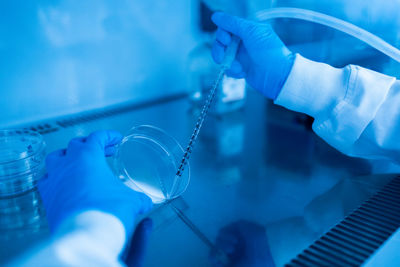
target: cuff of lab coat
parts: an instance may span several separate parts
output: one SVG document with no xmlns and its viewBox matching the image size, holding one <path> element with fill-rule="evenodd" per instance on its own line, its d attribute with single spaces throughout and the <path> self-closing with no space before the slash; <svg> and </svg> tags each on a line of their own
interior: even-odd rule
<svg viewBox="0 0 400 267">
<path fill-rule="evenodd" d="M 126 236 L 125 229 L 121 221 L 116 217 L 110 214 L 101 211 L 93 210 L 85 211 L 70 217 L 63 223 L 57 231 L 56 235 L 61 237 L 65 241 L 61 244 L 71 243 L 71 246 L 67 246 L 63 249 L 69 249 L 76 250 L 78 254 L 85 250 L 89 252 L 92 250 L 102 254 L 102 256 L 111 260 L 119 259 L 118 258 L 124 247 L 126 240 Z"/>
<path fill-rule="evenodd" d="M 391 86 L 393 85 L 395 78 L 356 66 L 350 65 L 342 69 L 338 69 L 326 64 L 311 61 L 297 54 L 294 65 L 282 90 L 275 101 L 276 104 L 280 105 L 292 110 L 308 114 L 315 119 L 313 126 L 314 131 L 327 142 L 341 151 L 345 153 L 351 153 L 351 147 L 374 117 L 379 108 L 384 101 Z"/>
<path fill-rule="evenodd" d="M 290 73 L 280 93 L 274 102 L 277 104 L 283 106 L 289 109 L 307 114 L 314 117 L 333 109 L 336 104 L 338 99 L 343 99 L 346 92 L 346 84 L 348 81 L 348 71 L 341 69 L 334 68 L 326 64 L 322 63 L 314 62 L 305 58 L 298 54 L 296 54 L 294 64 Z"/>
</svg>

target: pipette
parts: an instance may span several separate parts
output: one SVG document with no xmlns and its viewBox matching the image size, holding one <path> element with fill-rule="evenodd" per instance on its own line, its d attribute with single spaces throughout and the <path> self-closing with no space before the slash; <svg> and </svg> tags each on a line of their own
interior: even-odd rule
<svg viewBox="0 0 400 267">
<path fill-rule="evenodd" d="M 225 52 L 225 56 L 223 61 L 221 65 L 221 68 L 215 81 L 213 85 L 208 94 L 207 98 L 200 114 L 198 118 L 192 134 L 189 140 L 189 142 L 185 150 L 179 167 L 177 171 L 176 176 L 171 189 L 171 195 L 174 195 L 175 192 L 179 183 L 180 177 L 182 176 L 183 172 L 193 150 L 193 148 L 199 134 L 200 130 L 207 115 L 210 107 L 216 94 L 216 90 L 218 86 L 221 81 L 226 70 L 230 68 L 236 56 L 238 48 L 240 43 L 240 39 L 236 36 L 232 36 L 232 40 L 230 44 L 227 48 Z"/>
</svg>

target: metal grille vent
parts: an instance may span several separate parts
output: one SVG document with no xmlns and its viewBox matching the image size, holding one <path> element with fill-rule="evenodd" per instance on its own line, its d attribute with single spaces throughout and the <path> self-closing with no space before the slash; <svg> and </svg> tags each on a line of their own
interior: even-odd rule
<svg viewBox="0 0 400 267">
<path fill-rule="evenodd" d="M 391 181 L 381 190 L 364 203 L 351 214 L 344 219 L 285 266 L 360 266 L 384 241 L 400 227 L 400 175 Z"/>
<path fill-rule="evenodd" d="M 24 128 L 24 130 L 31 130 L 37 132 L 38 132 L 43 135 L 46 134 L 60 130 L 59 129 L 59 128 L 55 126 L 50 124 L 51 123 L 41 123 L 39 124 L 33 125 L 29 127 Z"/>
<path fill-rule="evenodd" d="M 129 104 L 125 105 L 119 105 L 106 108 L 102 108 L 97 110 L 85 112 L 81 113 L 65 119 L 59 120 L 56 122 L 58 126 L 65 128 L 74 126 L 79 124 L 84 123 L 95 120 L 104 118 L 110 116 L 132 111 L 152 106 L 153 105 L 160 104 L 186 97 L 186 94 L 178 94 L 161 98 L 140 103 Z"/>
</svg>

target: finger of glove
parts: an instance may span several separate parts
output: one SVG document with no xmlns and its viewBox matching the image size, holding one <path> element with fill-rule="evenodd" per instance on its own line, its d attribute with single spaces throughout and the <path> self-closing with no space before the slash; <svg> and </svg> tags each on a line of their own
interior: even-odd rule
<svg viewBox="0 0 400 267">
<path fill-rule="evenodd" d="M 230 34 L 226 31 L 221 28 L 218 28 L 216 34 L 216 40 L 222 44 L 222 45 L 227 46 L 230 44 L 232 39 Z"/>
<path fill-rule="evenodd" d="M 128 208 L 130 212 L 124 212 L 124 216 L 130 217 L 145 213 L 152 209 L 153 205 L 151 198 L 141 192 L 136 191 L 121 182 L 118 178 L 111 176 L 106 177 L 109 186 L 108 191 L 108 196 L 110 201 L 114 203 L 122 201 L 121 205 L 117 206 L 113 205 L 107 205 L 111 202 L 105 203 L 106 207 L 115 210 L 119 211 Z"/>
<path fill-rule="evenodd" d="M 66 153 L 66 149 L 60 149 L 52 152 L 48 154 L 45 161 L 47 174 L 43 175 L 45 176 L 39 180 L 37 184 L 39 192 L 43 200 L 47 200 L 50 193 L 51 196 L 52 188 L 55 183 L 50 180 L 49 175 L 50 173 L 50 176 L 59 171 L 60 167 L 62 167 L 61 163 L 64 158 Z M 45 205 L 47 201 L 44 201 Z"/>
<path fill-rule="evenodd" d="M 75 148 L 79 147 L 86 142 L 87 137 L 75 137 L 77 138 L 72 138 L 69 142 L 67 149 L 67 154 L 69 151 L 73 151 Z"/>
<path fill-rule="evenodd" d="M 123 137 L 122 136 L 118 131 L 110 130 L 99 130 L 101 131 L 96 131 L 90 134 L 87 138 L 86 142 L 93 145 L 97 146 L 100 150 L 104 151 L 104 155 L 106 156 L 110 156 L 115 150 L 111 149 L 113 147 L 121 142 Z"/>
<path fill-rule="evenodd" d="M 116 145 L 112 145 L 110 146 L 106 146 L 105 149 L 104 153 L 106 157 L 110 157 L 114 155 L 117 149 Z"/>
<path fill-rule="evenodd" d="M 215 62 L 218 64 L 222 63 L 223 60 L 225 55 L 225 51 L 226 47 L 223 45 L 217 40 L 216 40 L 213 45 L 212 48 L 212 56 Z"/>
<path fill-rule="evenodd" d="M 66 149 L 58 149 L 60 150 L 56 150 L 48 154 L 45 161 L 47 171 L 49 171 L 53 169 L 54 167 L 59 165 L 59 161 L 66 155 Z"/>
<path fill-rule="evenodd" d="M 235 16 L 232 16 L 222 12 L 215 12 L 212 17 L 212 21 L 219 27 L 231 33 L 240 37 L 241 38 L 243 38 L 247 27 L 249 22 L 245 20 Z"/>
<path fill-rule="evenodd" d="M 239 46 L 238 52 L 237 52 L 236 56 L 236 60 L 241 64 L 243 72 L 247 72 L 249 67 L 252 63 L 250 58 L 249 57 L 248 53 L 243 43 L 242 42 Z"/>
<path fill-rule="evenodd" d="M 227 75 L 234 78 L 240 79 L 245 77 L 245 73 L 241 64 L 236 60 L 235 59 L 232 63 L 231 67 L 226 72 Z"/>
<path fill-rule="evenodd" d="M 47 199 L 47 195 L 49 191 L 48 189 L 49 187 L 48 178 L 48 174 L 45 174 L 45 175 L 42 179 L 38 180 L 37 185 L 38 189 L 42 199 Z"/>
<path fill-rule="evenodd" d="M 138 224 L 133 235 L 126 261 L 127 266 L 142 266 L 144 260 L 145 252 L 149 238 L 153 228 L 153 221 L 149 218 L 145 218 Z"/>
<path fill-rule="evenodd" d="M 153 206 L 152 200 L 146 195 L 143 193 L 138 192 L 133 190 L 129 188 L 130 192 L 130 198 L 132 199 L 131 202 L 135 202 L 139 205 L 135 205 L 137 209 L 136 212 L 138 214 L 142 214 L 147 212 L 151 210 Z"/>
</svg>

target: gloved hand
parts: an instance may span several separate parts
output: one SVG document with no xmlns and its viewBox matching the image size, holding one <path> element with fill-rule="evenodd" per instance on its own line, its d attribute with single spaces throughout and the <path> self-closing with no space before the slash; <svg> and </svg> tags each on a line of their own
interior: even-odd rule
<svg viewBox="0 0 400 267">
<path fill-rule="evenodd" d="M 224 58 L 224 54 L 226 47 L 231 43 L 231 34 L 238 36 L 241 40 L 236 58 L 231 67 L 227 72 L 227 75 L 237 78 L 245 78 L 248 83 L 255 89 L 261 92 L 267 97 L 271 99 L 276 99 L 286 80 L 294 63 L 294 54 L 286 48 L 286 47 L 273 30 L 269 24 L 250 21 L 226 14 L 217 11 L 212 17 L 213 22 L 218 26 L 216 37 L 212 50 L 212 55 L 216 63 L 221 63 Z"/>
<path fill-rule="evenodd" d="M 106 156 L 112 156 L 115 150 L 114 146 L 122 140 L 122 135 L 115 131 L 98 131 L 92 133 L 87 137 L 75 138 L 70 141 L 67 149 L 58 150 L 49 154 L 46 159 L 47 177 L 39 181 L 38 188 L 46 211 L 50 229 L 54 231 L 68 216 L 87 210 L 97 210 L 106 212 L 112 214 L 121 220 L 129 237 L 133 231 L 135 218 L 138 214 L 143 213 L 151 209 L 152 205 L 151 199 L 142 193 L 137 192 L 127 187 L 117 178 L 113 174 L 106 161 Z"/>
<path fill-rule="evenodd" d="M 242 220 L 233 223 L 221 229 L 218 234 L 216 242 L 216 246 L 226 253 L 230 261 L 228 266 L 237 267 L 271 267 L 275 266 L 271 255 L 265 229 L 264 227 L 252 222 Z M 216 251 L 211 251 L 210 256 L 210 260 L 213 266 L 222 266 L 217 257 Z"/>
<path fill-rule="evenodd" d="M 153 223 L 151 219 L 145 218 L 138 224 L 136 228 L 129 246 L 128 245 L 127 255 L 124 261 L 128 267 L 137 267 L 142 266 L 144 261 L 145 251 L 149 237 L 153 227 Z"/>
</svg>

